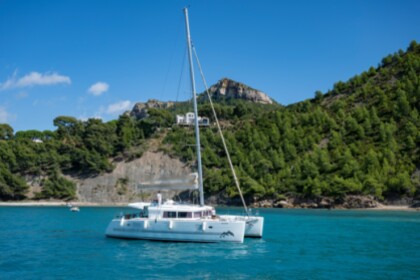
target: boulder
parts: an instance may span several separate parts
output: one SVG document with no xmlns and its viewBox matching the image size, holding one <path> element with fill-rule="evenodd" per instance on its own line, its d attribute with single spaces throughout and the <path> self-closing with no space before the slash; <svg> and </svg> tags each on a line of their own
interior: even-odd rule
<svg viewBox="0 0 420 280">
<path fill-rule="evenodd" d="M 258 207 L 265 208 L 269 208 L 273 207 L 273 202 L 269 200 L 263 200 L 258 202 Z"/>
<path fill-rule="evenodd" d="M 293 208 L 293 205 L 288 202 L 289 201 L 283 200 L 282 200 L 275 202 L 273 205 L 273 207 L 278 208 Z"/>
<path fill-rule="evenodd" d="M 420 208 L 420 200 L 413 200 L 413 202 L 410 206 L 410 208 Z"/>
<path fill-rule="evenodd" d="M 319 208 L 323 208 L 330 209 L 334 207 L 334 200 L 330 198 L 327 197 L 323 197 L 319 203 L 318 202 L 318 206 Z"/>
<path fill-rule="evenodd" d="M 305 203 L 301 203 L 300 206 L 302 208 L 309 208 L 313 209 L 318 208 L 318 204 L 314 202 L 308 202 L 310 203 L 303 202 Z"/>
</svg>

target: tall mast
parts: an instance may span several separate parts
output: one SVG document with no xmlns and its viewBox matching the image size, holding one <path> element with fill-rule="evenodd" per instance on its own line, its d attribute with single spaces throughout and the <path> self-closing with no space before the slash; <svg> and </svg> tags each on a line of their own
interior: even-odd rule
<svg viewBox="0 0 420 280">
<path fill-rule="evenodd" d="M 186 27 L 187 42 L 188 50 L 188 56 L 189 60 L 190 72 L 191 87 L 193 95 L 194 113 L 195 117 L 194 119 L 195 125 L 196 147 L 197 158 L 198 172 L 199 177 L 198 179 L 199 189 L 200 201 L 200 205 L 203 206 L 204 204 L 203 181 L 202 172 L 201 153 L 200 136 L 199 132 L 198 115 L 197 102 L 195 85 L 194 72 L 192 54 L 191 41 L 189 25 L 188 13 L 188 9 L 184 8 L 185 19 Z"/>
</svg>

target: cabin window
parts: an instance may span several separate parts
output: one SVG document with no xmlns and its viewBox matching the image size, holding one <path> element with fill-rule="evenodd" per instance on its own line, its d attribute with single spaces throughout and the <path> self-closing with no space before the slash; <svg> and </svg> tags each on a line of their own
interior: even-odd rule
<svg viewBox="0 0 420 280">
<path fill-rule="evenodd" d="M 178 212 L 178 218 L 190 218 L 192 217 L 192 213 L 190 212 Z"/>
<path fill-rule="evenodd" d="M 166 211 L 163 213 L 163 217 L 166 218 L 176 218 L 176 212 L 170 212 Z"/>
<path fill-rule="evenodd" d="M 202 217 L 202 212 L 194 212 L 194 218 L 198 218 Z"/>
</svg>

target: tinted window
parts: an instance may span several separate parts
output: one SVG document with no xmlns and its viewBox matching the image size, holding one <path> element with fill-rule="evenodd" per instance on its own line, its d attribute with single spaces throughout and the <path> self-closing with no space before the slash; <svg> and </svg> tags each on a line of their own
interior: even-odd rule
<svg viewBox="0 0 420 280">
<path fill-rule="evenodd" d="M 184 212 L 178 212 L 178 218 L 184 218 L 191 217 L 191 214 L 192 213 Z M 188 215 L 189 213 L 190 215 Z"/>
<path fill-rule="evenodd" d="M 166 210 L 163 214 L 163 217 L 166 218 L 176 218 L 176 212 L 166 212 Z"/>
</svg>

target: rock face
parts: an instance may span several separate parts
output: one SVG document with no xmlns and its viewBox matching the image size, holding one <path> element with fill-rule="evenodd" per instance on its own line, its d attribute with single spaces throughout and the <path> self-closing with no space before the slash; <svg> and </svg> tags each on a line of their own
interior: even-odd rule
<svg viewBox="0 0 420 280">
<path fill-rule="evenodd" d="M 298 196 L 291 195 L 290 197 L 283 199 L 275 200 L 272 199 L 257 201 L 252 204 L 253 207 L 263 207 L 286 208 L 299 208 L 322 209 L 331 209 L 338 208 L 355 209 L 372 208 L 376 208 L 380 206 L 380 203 L 372 196 L 367 196 L 349 195 L 344 197 L 340 199 L 336 199 L 329 197 L 315 197 L 309 198 L 302 196 L 296 195 Z"/>
<path fill-rule="evenodd" d="M 211 86 L 209 90 L 214 99 L 217 99 L 222 97 L 230 99 L 241 99 L 256 103 L 265 104 L 272 104 L 274 103 L 272 99 L 264 93 L 258 90 L 252 88 L 244 84 L 225 78 L 216 83 L 215 85 Z M 177 102 L 165 102 L 159 101 L 155 99 L 151 99 L 144 103 L 139 102 L 135 104 L 132 110 L 125 113 L 130 116 L 140 119 L 147 118 L 148 116 L 148 110 L 152 108 L 157 109 L 166 109 L 174 106 Z"/>
<path fill-rule="evenodd" d="M 258 90 L 252 88 L 241 83 L 225 78 L 224 78 L 210 88 L 210 92 L 214 98 L 223 97 L 229 98 L 242 99 L 250 101 L 257 103 L 266 104 L 273 104 L 273 101 L 264 93 Z"/>
<path fill-rule="evenodd" d="M 161 180 L 187 177 L 191 172 L 190 168 L 180 161 L 169 157 L 161 152 L 145 152 L 141 158 L 128 162 L 118 162 L 113 172 L 89 178 L 68 178 L 76 182 L 77 186 L 77 191 L 78 201 L 83 202 L 106 203 L 128 202 L 132 201 L 147 200 L 154 194 L 155 190 L 145 189 L 140 188 L 138 183 L 149 181 Z M 180 191 L 174 190 L 163 191 L 164 198 L 170 198 Z"/>
<path fill-rule="evenodd" d="M 412 205 L 411 203 L 410 208 L 419 208 L 420 210 L 420 199 L 416 200 L 418 199 L 414 200 L 413 199 Z"/>
<path fill-rule="evenodd" d="M 375 208 L 379 206 L 379 203 L 371 196 L 365 196 L 349 195 L 344 198 L 344 201 L 342 205 L 345 208 L 351 209 L 370 208 Z"/>
<path fill-rule="evenodd" d="M 140 102 L 135 104 L 131 112 L 128 112 L 129 115 L 135 117 L 139 119 L 142 119 L 148 117 L 148 109 L 152 108 L 159 109 L 166 109 L 172 107 L 174 104 L 174 102 L 163 102 L 153 99 L 149 99 L 146 103 L 142 103 Z"/>
</svg>

